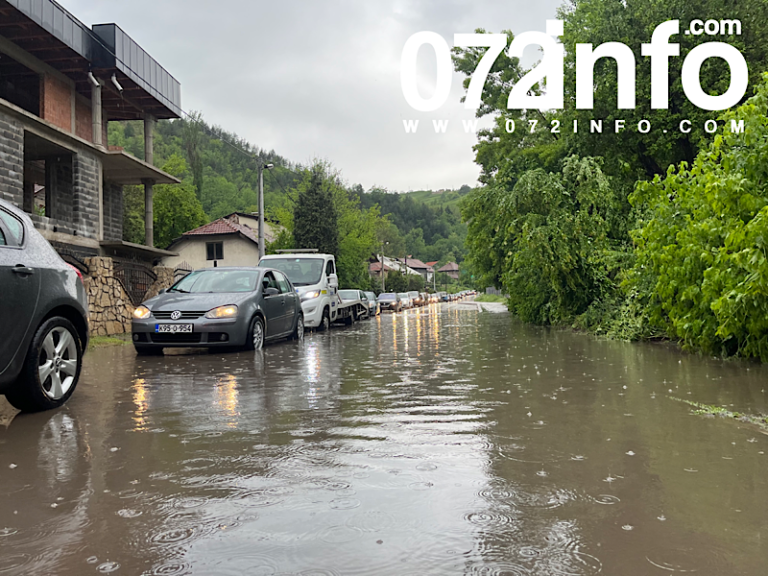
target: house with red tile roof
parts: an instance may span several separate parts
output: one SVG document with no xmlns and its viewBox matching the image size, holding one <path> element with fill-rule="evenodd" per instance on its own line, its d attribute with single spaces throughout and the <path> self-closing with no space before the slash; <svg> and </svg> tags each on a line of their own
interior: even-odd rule
<svg viewBox="0 0 768 576">
<path fill-rule="evenodd" d="M 406 265 L 411 269 L 419 273 L 425 280 L 428 283 L 432 282 L 433 277 L 434 273 L 434 268 L 430 265 L 421 261 L 418 259 L 409 257 L 403 260 Z"/>
<path fill-rule="evenodd" d="M 180 267 L 192 270 L 202 268 L 217 266 L 256 266 L 259 260 L 258 237 L 258 214 L 232 213 L 193 230 L 186 232 L 172 242 L 168 248 L 178 255 L 163 258 L 163 265 L 172 268 Z M 265 239 L 269 242 L 274 241 L 278 232 L 276 224 L 265 222 Z"/>
<path fill-rule="evenodd" d="M 438 270 L 439 273 L 445 273 L 451 278 L 458 280 L 459 278 L 459 267 L 457 263 L 453 262 L 449 262 Z"/>
</svg>

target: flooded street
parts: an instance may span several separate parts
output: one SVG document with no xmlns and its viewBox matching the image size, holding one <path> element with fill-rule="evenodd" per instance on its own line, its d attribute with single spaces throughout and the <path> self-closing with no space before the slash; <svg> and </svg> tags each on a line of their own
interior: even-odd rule
<svg viewBox="0 0 768 576">
<path fill-rule="evenodd" d="M 305 341 L 272 343 L 259 353 L 172 353 L 160 358 L 137 358 L 131 345 L 90 351 L 77 392 L 63 410 L 16 417 L 0 434 L 0 574 L 71 575 L 99 574 L 216 575 L 324 574 L 635 575 L 689 574 L 763 576 L 768 565 L 768 544 L 761 539 L 768 525 L 768 440 L 758 427 L 732 419 L 699 417 L 681 399 L 722 406 L 741 413 L 768 413 L 766 367 L 688 356 L 669 347 L 602 341 L 586 335 L 523 326 L 505 314 L 479 313 L 472 307 L 443 304 L 374 319 L 324 334 L 307 334 Z"/>
</svg>

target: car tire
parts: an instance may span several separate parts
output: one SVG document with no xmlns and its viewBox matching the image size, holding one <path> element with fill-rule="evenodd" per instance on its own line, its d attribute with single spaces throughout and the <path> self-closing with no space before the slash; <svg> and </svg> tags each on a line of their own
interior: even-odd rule
<svg viewBox="0 0 768 576">
<path fill-rule="evenodd" d="M 325 308 L 322 315 L 321 322 L 318 328 L 318 330 L 322 332 L 329 331 L 331 327 L 329 308 Z"/>
<path fill-rule="evenodd" d="M 163 347 L 134 347 L 137 355 L 140 356 L 164 356 Z"/>
<path fill-rule="evenodd" d="M 255 316 L 251 322 L 248 333 L 245 348 L 248 350 L 261 350 L 263 347 L 265 336 L 265 327 L 264 322 L 259 316 Z"/>
<path fill-rule="evenodd" d="M 296 326 L 295 330 L 291 337 L 291 339 L 301 342 L 304 338 L 305 333 L 305 329 L 303 315 L 299 314 L 297 319 Z"/>
<path fill-rule="evenodd" d="M 48 319 L 37 329 L 27 352 L 22 370 L 17 379 L 14 388 L 6 392 L 6 398 L 11 405 L 24 412 L 36 412 L 53 409 L 62 406 L 72 395 L 77 385 L 81 371 L 83 354 L 81 341 L 77 331 L 71 322 L 66 318 L 57 316 Z"/>
</svg>

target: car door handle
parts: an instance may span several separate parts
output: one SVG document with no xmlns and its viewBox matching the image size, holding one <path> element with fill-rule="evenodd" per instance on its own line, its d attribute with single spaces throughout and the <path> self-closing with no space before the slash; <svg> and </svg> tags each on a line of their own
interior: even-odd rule
<svg viewBox="0 0 768 576">
<path fill-rule="evenodd" d="M 30 275 L 34 274 L 34 269 L 20 265 L 15 266 L 17 267 L 12 268 L 12 272 L 23 275 Z"/>
</svg>

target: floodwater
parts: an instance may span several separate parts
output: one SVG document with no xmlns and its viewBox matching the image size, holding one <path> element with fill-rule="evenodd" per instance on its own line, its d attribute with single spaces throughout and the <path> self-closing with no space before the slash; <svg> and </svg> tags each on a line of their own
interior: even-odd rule
<svg viewBox="0 0 768 576">
<path fill-rule="evenodd" d="M 57 412 L 17 417 L 0 432 L 0 574 L 83 575 L 104 573 L 174 575 L 387 575 L 466 574 L 485 575 L 765 575 L 768 570 L 768 545 L 761 540 L 768 524 L 768 437 L 755 426 L 730 419 L 695 416 L 681 399 L 720 405 L 739 412 L 766 413 L 766 368 L 685 355 L 668 347 L 603 341 L 587 335 L 522 326 L 505 314 L 479 313 L 447 305 L 383 317 L 295 342 L 270 344 L 260 353 L 171 354 L 161 358 L 136 358 L 130 346 L 90 352 L 79 388 L 67 406 Z"/>
</svg>

